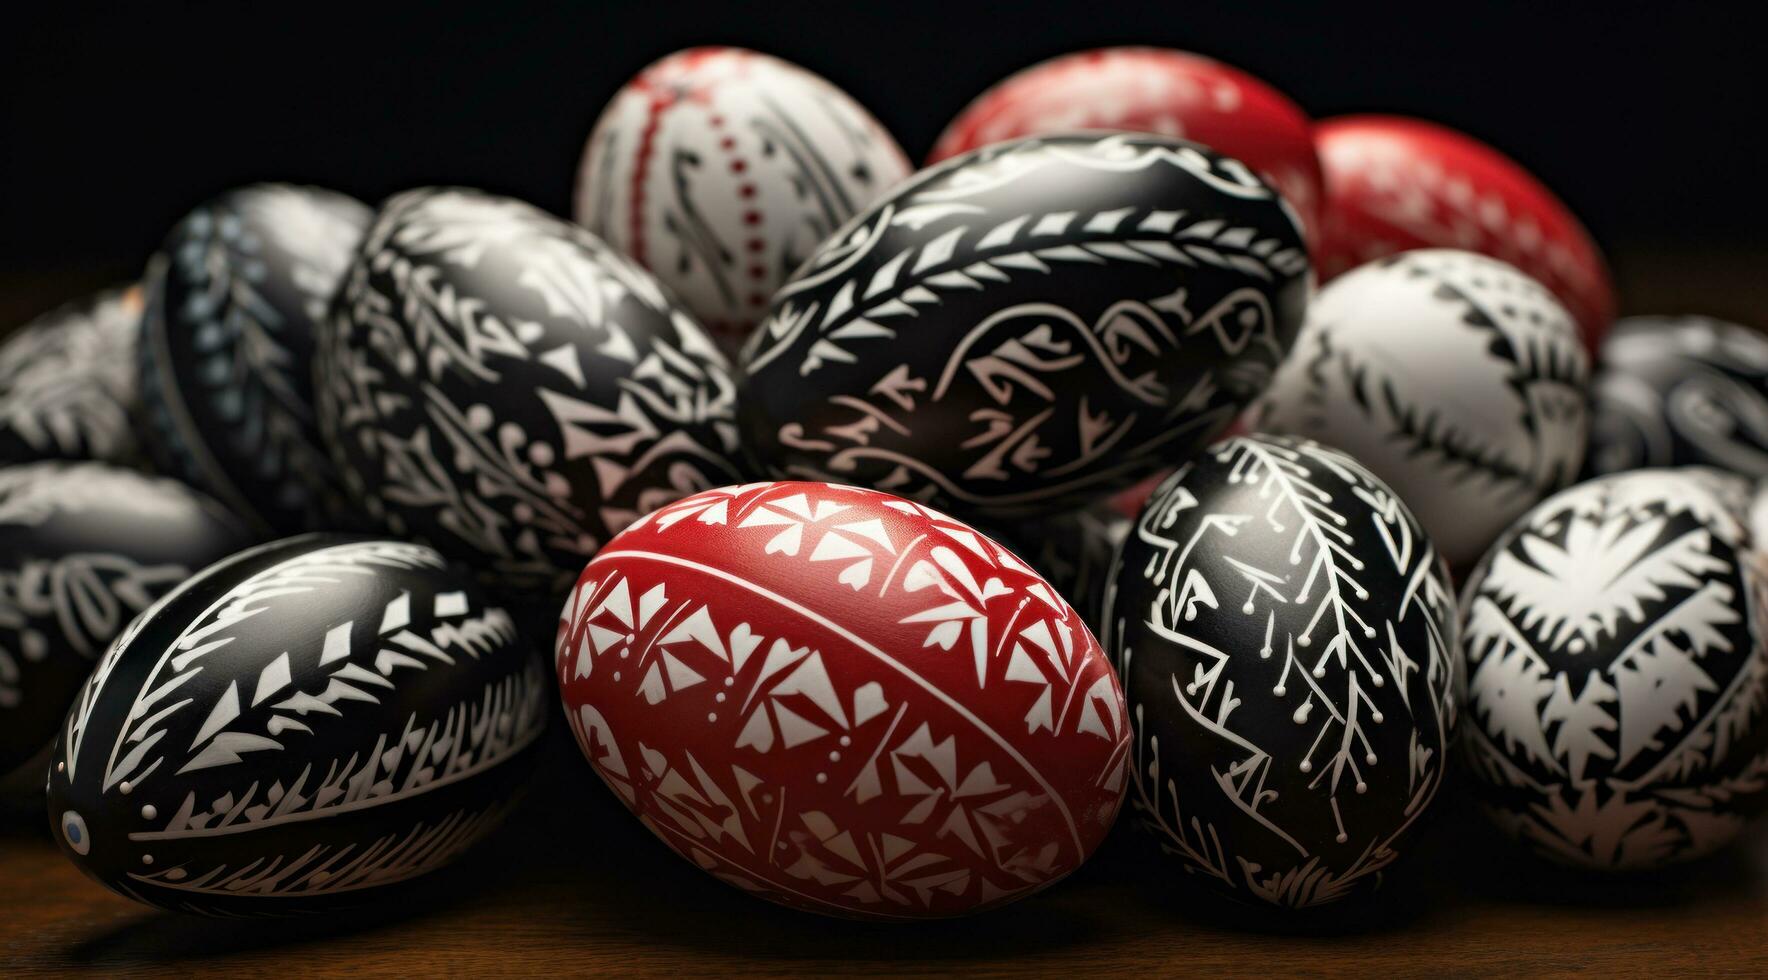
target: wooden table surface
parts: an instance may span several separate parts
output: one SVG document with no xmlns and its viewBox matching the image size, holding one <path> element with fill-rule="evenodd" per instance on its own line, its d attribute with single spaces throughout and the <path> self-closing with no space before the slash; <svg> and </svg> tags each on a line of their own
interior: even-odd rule
<svg viewBox="0 0 1768 980">
<path fill-rule="evenodd" d="M 113 895 L 80 875 L 57 851 L 39 809 L 16 806 L 0 826 L 0 974 L 98 970 L 177 974 L 298 970 L 358 975 L 599 973 L 684 975 L 882 973 L 997 975 L 1080 973 L 1397 976 L 1510 976 L 1589 971 L 1599 975 L 1714 973 L 1768 977 L 1768 823 L 1758 823 L 1744 842 L 1705 862 L 1673 873 L 1612 879 L 1561 872 L 1539 864 L 1497 837 L 1458 792 L 1438 799 L 1438 815 L 1406 863 L 1393 870 L 1377 900 L 1321 919 L 1273 920 L 1191 895 L 1169 865 L 1127 820 L 1083 870 L 1041 895 L 984 916 L 916 925 L 876 925 L 827 919 L 767 905 L 707 877 L 652 838 L 601 785 L 559 724 L 549 738 L 530 793 L 507 826 L 456 864 L 411 891 L 359 912 L 295 920 L 209 920 L 152 911 Z"/>
<path fill-rule="evenodd" d="M 83 878 L 56 850 L 38 800 L 14 797 L 0 802 L 0 976 L 63 972 L 199 973 L 330 972 L 358 975 L 595 973 L 697 975 L 871 973 L 1010 975 L 1041 972 L 1366 976 L 1702 973 L 1768 977 L 1768 822 L 1758 822 L 1739 844 L 1700 864 L 1654 876 L 1606 877 L 1560 872 L 1522 854 L 1491 831 L 1453 782 L 1435 805 L 1435 818 L 1375 901 L 1320 918 L 1272 920 L 1187 892 L 1176 871 L 1126 820 L 1091 863 L 1067 881 L 1015 906 L 969 920 L 883 926 L 824 919 L 769 906 L 709 879 L 648 835 L 600 784 L 558 724 L 548 739 L 529 794 L 508 825 L 454 866 L 370 908 L 333 917 L 267 921 L 203 920 L 140 908 Z M 1761 256 L 1626 255 L 1616 261 L 1628 311 L 1704 311 L 1768 326 L 1768 285 Z M 101 282 L 67 274 L 26 280 L 0 276 L 0 329 Z"/>
</svg>

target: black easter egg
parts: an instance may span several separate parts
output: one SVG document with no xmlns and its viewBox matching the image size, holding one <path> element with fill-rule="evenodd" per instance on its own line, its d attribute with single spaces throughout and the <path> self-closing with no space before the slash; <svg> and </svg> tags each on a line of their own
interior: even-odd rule
<svg viewBox="0 0 1768 980">
<path fill-rule="evenodd" d="M 1301 326 L 1310 276 L 1298 220 L 1282 199 L 1242 164 L 1200 146 L 1157 136 L 1119 134 L 1039 138 L 987 147 L 913 176 L 829 238 L 776 294 L 770 313 L 742 351 L 740 411 L 745 449 L 774 476 L 867 485 L 989 521 L 1040 515 L 1081 505 L 1207 443 L 1265 385 Z"/>
<path fill-rule="evenodd" d="M 1400 853 L 1441 783 L 1455 724 L 1456 611 L 1445 566 L 1411 513 L 1389 488 L 1349 456 L 1305 439 L 1256 435 L 1225 440 L 1174 471 L 1145 506 L 1121 551 L 1106 598 L 1104 644 L 1116 661 L 1134 726 L 1129 800 L 1137 820 L 1194 880 L 1245 900 L 1296 909 L 1322 905 L 1370 890 Z"/>
<path fill-rule="evenodd" d="M 1619 320 L 1603 342 L 1592 390 L 1592 416 L 1588 467 L 1596 475 L 1650 467 L 1708 465 L 1754 477 L 1768 477 L 1768 335 L 1739 325 L 1703 316 L 1640 316 Z"/>
<path fill-rule="evenodd" d="M 65 305 L 26 324 L 0 344 L 0 465 L 51 459 L 92 460 L 129 464 L 138 462 L 139 448 L 135 423 L 138 403 L 135 351 L 142 307 L 141 289 L 132 287 L 107 290 Z"/>
<path fill-rule="evenodd" d="M 444 865 L 498 824 L 517 793 L 550 707 L 542 664 L 504 609 L 488 604 L 467 575 L 421 544 L 307 534 L 259 546 L 212 565 L 151 607 L 110 648 L 78 697 L 52 750 L 48 812 L 61 848 L 86 874 L 123 895 L 163 908 L 209 914 L 270 915 L 314 911 L 372 901 L 376 892 Z"/>
<path fill-rule="evenodd" d="M 384 204 L 342 288 L 319 350 L 320 415 L 324 432 L 355 500 L 395 535 L 416 537 L 480 569 L 503 589 L 562 596 L 600 545 L 639 516 L 689 493 L 735 482 L 734 385 L 726 362 L 706 333 L 670 301 L 655 279 L 585 231 L 519 201 L 465 189 L 435 188 L 402 193 Z"/>
<path fill-rule="evenodd" d="M 172 231 L 149 266 L 139 352 L 141 396 L 146 408 L 148 447 L 157 468 L 203 490 L 268 534 L 333 528 L 344 522 L 337 480 L 319 443 L 313 405 L 312 362 L 316 328 L 369 219 L 369 209 L 352 198 L 320 188 L 262 183 L 230 191 L 193 210 Z"/>
<path fill-rule="evenodd" d="M 0 775 L 14 770 L 46 750 L 80 687 L 107 646 L 139 612 L 205 566 L 251 544 L 249 530 L 211 500 L 174 481 L 96 462 L 41 462 L 0 468 Z M 41 772 L 30 782 L 41 788 Z"/>
</svg>

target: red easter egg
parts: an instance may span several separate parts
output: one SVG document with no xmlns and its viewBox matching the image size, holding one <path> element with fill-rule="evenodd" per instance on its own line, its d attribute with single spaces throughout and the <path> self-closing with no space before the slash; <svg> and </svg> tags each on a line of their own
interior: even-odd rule
<svg viewBox="0 0 1768 980">
<path fill-rule="evenodd" d="M 1615 317 L 1615 301 L 1604 259 L 1585 229 L 1557 197 L 1517 163 L 1475 139 L 1441 126 L 1405 117 L 1362 115 L 1323 120 L 1315 129 L 1315 141 L 1325 176 L 1325 197 L 1321 210 L 1321 236 L 1314 254 L 1322 282 L 1372 260 L 1413 248 L 1449 247 L 1477 252 L 1509 263 L 1549 288 L 1576 318 L 1585 346 L 1593 352 Z"/>
<path fill-rule="evenodd" d="M 1212 59 L 1181 51 L 1147 47 L 1117 47 L 1078 52 L 1046 61 L 1014 74 L 974 99 L 945 129 L 929 158 L 929 164 L 993 143 L 1029 136 L 1094 129 L 1148 132 L 1196 141 L 1245 163 L 1272 184 L 1297 211 L 1312 242 L 1322 193 L 1321 169 L 1313 147 L 1310 117 L 1287 96 L 1255 77 Z"/>
<path fill-rule="evenodd" d="M 1105 838 L 1123 799 L 1128 730 L 1123 697 L 1107 660 L 1080 618 L 1046 581 L 1005 548 L 960 522 L 908 500 L 873 491 L 819 483 L 777 481 L 705 491 L 654 511 L 617 536 L 589 563 L 561 613 L 555 660 L 568 722 L 597 773 L 652 831 L 680 854 L 729 884 L 782 904 L 827 914 L 884 919 L 952 916 L 1002 904 L 1044 888 L 1077 868 Z"/>
</svg>

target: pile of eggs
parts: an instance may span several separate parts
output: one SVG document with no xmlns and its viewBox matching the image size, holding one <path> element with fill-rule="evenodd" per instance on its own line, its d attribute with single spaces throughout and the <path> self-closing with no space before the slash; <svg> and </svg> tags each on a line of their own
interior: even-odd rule
<svg viewBox="0 0 1768 980">
<path fill-rule="evenodd" d="M 1602 257 L 1566 207 L 1517 164 L 1473 139 L 1417 120 L 1368 116 L 1315 122 L 1283 94 L 1240 70 L 1185 52 L 1133 47 L 1072 54 L 1013 75 L 963 110 L 918 172 L 873 115 L 821 77 L 761 53 L 705 47 L 673 54 L 641 72 L 609 103 L 584 148 L 572 221 L 471 187 L 413 188 L 372 207 L 328 189 L 265 183 L 221 192 L 174 227 L 140 283 L 45 315 L 0 349 L 0 770 L 43 781 L 56 840 L 80 869 L 120 894 L 172 910 L 260 916 L 357 904 L 443 865 L 494 829 L 533 776 L 538 739 L 562 715 L 591 772 L 668 847 L 726 884 L 807 912 L 889 920 L 959 915 L 1006 904 L 1054 885 L 1089 859 L 1126 808 L 1181 882 L 1258 906 L 1302 910 L 1360 896 L 1400 869 L 1447 778 L 1470 780 L 1496 826 L 1548 860 L 1603 870 L 1661 866 L 1721 849 L 1760 807 L 1768 777 L 1768 564 L 1757 479 L 1768 475 L 1768 340 L 1745 328 L 1695 317 L 1614 319 Z"/>
</svg>

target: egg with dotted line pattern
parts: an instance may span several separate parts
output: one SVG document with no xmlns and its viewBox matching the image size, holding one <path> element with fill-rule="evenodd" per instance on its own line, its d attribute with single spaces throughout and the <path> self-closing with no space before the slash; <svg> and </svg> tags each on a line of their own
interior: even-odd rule
<svg viewBox="0 0 1768 980">
<path fill-rule="evenodd" d="M 896 141 L 857 101 L 821 77 L 775 57 L 735 47 L 698 47 L 674 53 L 645 68 L 616 94 L 598 120 L 583 154 L 576 196 L 575 219 L 658 277 L 731 354 L 764 314 L 772 293 L 821 241 L 912 170 Z"/>
</svg>

